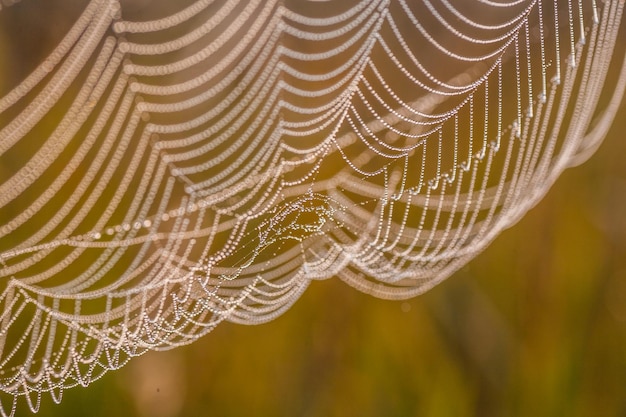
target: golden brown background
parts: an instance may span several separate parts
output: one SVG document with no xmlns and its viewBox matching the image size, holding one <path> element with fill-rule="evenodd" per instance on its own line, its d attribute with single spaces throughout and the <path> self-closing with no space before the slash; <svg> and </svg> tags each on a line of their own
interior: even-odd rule
<svg viewBox="0 0 626 417">
<path fill-rule="evenodd" d="M 223 324 L 206 337 L 189 346 L 172 351 L 146 354 L 119 371 L 110 373 L 87 388 L 66 390 L 62 404 L 56 405 L 45 395 L 39 416 L 133 416 L 152 417 L 203 416 L 626 416 L 626 136 L 626 106 L 622 106 L 611 132 L 597 154 L 583 166 L 565 172 L 545 199 L 518 224 L 502 234 L 484 253 L 444 283 L 424 295 L 405 302 L 382 301 L 359 293 L 336 280 L 315 282 L 288 313 L 268 324 L 254 327 Z M 0 91 L 4 92 L 45 51 L 45 40 L 52 35 L 20 32 L 20 22 L 0 21 Z M 23 0 L 30 13 L 40 13 L 42 24 L 65 19 L 49 5 L 37 12 L 36 6 L 47 2 Z M 19 408 L 18 416 L 31 415 L 25 407 Z M 15 53 L 27 44 L 29 53 Z M 134 4 L 136 14 L 142 6 Z"/>
</svg>

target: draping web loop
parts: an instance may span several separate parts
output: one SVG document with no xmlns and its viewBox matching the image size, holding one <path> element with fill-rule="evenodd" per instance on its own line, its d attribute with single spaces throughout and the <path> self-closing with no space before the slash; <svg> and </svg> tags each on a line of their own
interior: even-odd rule
<svg viewBox="0 0 626 417">
<path fill-rule="evenodd" d="M 464 265 L 537 203 L 564 169 L 585 160 L 602 141 L 624 92 L 624 47 L 617 48 L 624 1 L 615 0 L 477 0 L 385 0 L 332 2 L 195 0 L 169 7 L 167 14 L 146 20 L 126 20 L 125 5 L 114 0 L 88 0 L 51 54 L 4 92 L 0 104 L 0 389 L 7 394 L 1 415 L 11 415 L 21 400 L 37 411 L 43 392 L 59 402 L 64 388 L 87 384 L 142 352 L 188 344 L 224 321 L 249 324 L 267 322 L 287 310 L 312 280 L 337 277 L 359 290 L 384 298 L 408 298 L 424 292 Z M 0 8 L 0 18 L 14 19 L 26 2 Z"/>
</svg>

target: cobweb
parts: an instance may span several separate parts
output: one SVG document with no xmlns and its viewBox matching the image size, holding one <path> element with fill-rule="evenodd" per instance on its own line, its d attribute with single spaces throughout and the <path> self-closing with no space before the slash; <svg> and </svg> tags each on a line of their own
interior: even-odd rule
<svg viewBox="0 0 626 417">
<path fill-rule="evenodd" d="M 169 3 L 166 14 L 126 20 L 128 1 L 86 0 L 67 32 L 44 60 L 9 87 L 0 101 L 0 389 L 6 393 L 1 414 L 12 416 L 21 397 L 36 412 L 46 391 L 58 403 L 65 388 L 86 384 L 148 350 L 189 344 L 223 321 L 252 324 L 269 321 L 291 307 L 312 280 L 336 277 L 367 294 L 390 299 L 413 297 L 433 287 L 477 255 L 504 229 L 515 223 L 543 196 L 564 169 L 587 159 L 602 141 L 620 102 L 625 85 L 624 48 L 619 47 L 623 0 L 474 0 L 385 0 L 329 2 L 200 0 Z M 23 7 L 42 7 L 40 0 L 1 6 L 0 17 L 14 20 Z"/>
</svg>

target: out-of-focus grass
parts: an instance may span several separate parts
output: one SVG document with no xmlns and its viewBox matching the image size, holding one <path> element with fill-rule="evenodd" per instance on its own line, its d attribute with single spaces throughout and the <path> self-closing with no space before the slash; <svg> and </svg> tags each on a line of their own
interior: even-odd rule
<svg viewBox="0 0 626 417">
<path fill-rule="evenodd" d="M 171 352 L 152 353 L 132 361 L 128 367 L 105 376 L 87 389 L 68 390 L 61 405 L 54 407 L 46 397 L 40 416 L 330 416 L 617 416 L 626 414 L 626 204 L 626 142 L 623 138 L 626 122 L 620 116 L 600 151 L 585 165 L 565 172 L 545 199 L 518 224 L 505 232 L 481 255 L 447 281 L 420 297 L 404 302 L 382 301 L 359 293 L 335 280 L 315 282 L 288 313 L 269 324 L 253 327 L 221 324 L 213 333 L 191 345 Z"/>
<path fill-rule="evenodd" d="M 208 336 L 187 347 L 134 359 L 125 369 L 107 375 L 86 389 L 69 389 L 58 407 L 45 395 L 39 416 L 148 416 L 152 417 L 195 416 L 535 416 L 626 416 L 626 172 L 625 105 L 600 151 L 585 165 L 565 172 L 544 200 L 514 227 L 504 232 L 485 252 L 448 280 L 423 296 L 404 302 L 383 301 L 359 293 L 336 280 L 315 282 L 288 313 L 267 325 L 251 327 L 223 324 Z M 31 415 L 25 407 L 19 408 L 18 416 Z"/>
</svg>

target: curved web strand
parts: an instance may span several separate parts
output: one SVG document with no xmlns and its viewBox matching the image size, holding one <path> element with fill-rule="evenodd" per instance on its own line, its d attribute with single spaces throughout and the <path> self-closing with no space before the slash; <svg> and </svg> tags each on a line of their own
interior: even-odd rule
<svg viewBox="0 0 626 417">
<path fill-rule="evenodd" d="M 311 2 L 197 0 L 173 7 L 153 20 L 132 21 L 117 0 L 86 0 L 68 31 L 41 63 L 0 97 L 0 388 L 5 394 L 0 415 L 13 415 L 20 401 L 36 412 L 44 392 L 59 402 L 64 388 L 87 384 L 147 350 L 171 348 L 193 342 L 223 321 L 252 324 L 269 321 L 288 310 L 313 280 L 337 277 L 359 290 L 384 298 L 408 298 L 427 291 L 475 257 L 504 229 L 513 225 L 544 195 L 563 170 L 588 158 L 602 141 L 620 103 L 626 82 L 623 45 L 617 46 L 622 24 L 623 1 L 566 0 L 464 1 L 355 0 L 321 8 Z M 41 7 L 35 3 L 0 8 L 0 17 L 10 18 L 22 7 Z"/>
</svg>

